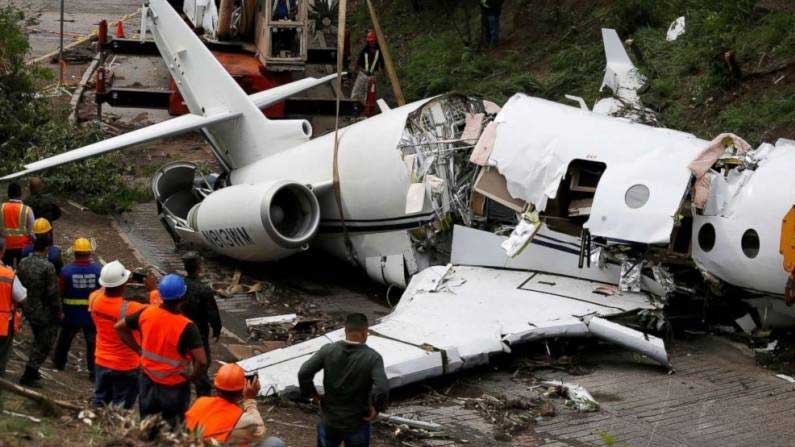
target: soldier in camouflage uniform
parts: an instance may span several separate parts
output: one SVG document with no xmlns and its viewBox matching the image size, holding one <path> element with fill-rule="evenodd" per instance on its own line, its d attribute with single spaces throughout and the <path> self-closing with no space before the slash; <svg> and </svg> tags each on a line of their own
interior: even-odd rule
<svg viewBox="0 0 795 447">
<path fill-rule="evenodd" d="M 189 252 L 182 258 L 187 275 L 185 281 L 187 288 L 182 308 L 184 315 L 190 319 L 197 327 L 201 336 L 207 357 L 208 365 L 211 361 L 209 341 L 210 329 L 211 327 L 215 341 L 219 339 L 222 326 L 220 316 L 213 290 L 201 281 L 200 275 L 202 264 L 200 255 L 194 252 Z M 212 393 L 212 385 L 205 370 L 204 376 L 196 384 L 196 392 L 198 396 L 206 396 Z"/>
<path fill-rule="evenodd" d="M 54 265 L 47 259 L 47 253 L 50 242 L 47 237 L 40 237 L 34 241 L 34 253 L 21 261 L 16 275 L 29 292 L 27 298 L 22 304 L 23 313 L 30 324 L 34 337 L 32 350 L 23 375 L 19 383 L 28 386 L 36 386 L 40 378 L 39 369 L 52 349 L 58 332 L 59 322 L 62 318 L 62 306 L 59 292 L 58 279 Z"/>
<path fill-rule="evenodd" d="M 51 223 L 58 219 L 61 215 L 61 210 L 56 201 L 50 194 L 46 193 L 46 184 L 38 177 L 32 177 L 29 184 L 29 188 L 30 194 L 24 202 L 33 210 L 34 215 L 38 218 L 45 218 Z"/>
</svg>

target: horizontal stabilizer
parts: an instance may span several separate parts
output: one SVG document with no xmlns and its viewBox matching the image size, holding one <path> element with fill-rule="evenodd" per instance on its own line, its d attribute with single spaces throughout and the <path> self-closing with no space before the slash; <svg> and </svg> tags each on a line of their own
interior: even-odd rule
<svg viewBox="0 0 795 447">
<path fill-rule="evenodd" d="M 237 113 L 221 112 L 206 117 L 193 114 L 189 114 L 127 133 L 83 147 L 25 165 L 25 169 L 3 177 L 0 180 L 4 181 L 16 178 L 49 168 L 95 156 L 162 138 L 173 136 L 237 118 L 241 114 Z"/>
<path fill-rule="evenodd" d="M 336 79 L 337 74 L 332 74 L 327 76 L 319 78 L 306 78 L 249 95 L 249 99 L 260 109 L 266 108 L 272 105 L 280 102 L 292 96 L 315 87 Z M 344 76 L 346 73 L 342 73 Z"/>
</svg>

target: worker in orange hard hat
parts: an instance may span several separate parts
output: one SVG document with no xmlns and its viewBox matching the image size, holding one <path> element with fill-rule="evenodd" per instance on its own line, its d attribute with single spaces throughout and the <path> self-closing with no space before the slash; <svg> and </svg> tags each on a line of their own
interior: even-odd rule
<svg viewBox="0 0 795 447">
<path fill-rule="evenodd" d="M 63 264 L 62 255 L 62 251 L 59 246 L 54 245 L 53 232 L 53 228 L 50 221 L 44 218 L 36 218 L 32 228 L 35 239 L 45 239 L 48 241 L 47 258 L 54 266 L 57 274 L 60 274 Z M 22 249 L 21 257 L 24 259 L 33 253 L 34 249 L 32 241 Z"/>
<path fill-rule="evenodd" d="M 96 329 L 89 310 L 89 295 L 100 287 L 99 282 L 102 266 L 91 259 L 93 248 L 91 242 L 85 238 L 78 238 L 73 243 L 74 261 L 66 265 L 60 272 L 60 286 L 64 315 L 53 355 L 53 359 L 56 369 L 64 370 L 68 359 L 68 353 L 75 335 L 82 330 L 86 343 L 86 364 L 89 379 L 93 382 L 95 378 L 95 351 Z"/>
<path fill-rule="evenodd" d="M 265 425 L 257 408 L 256 397 L 261 389 L 257 375 L 247 378 L 243 369 L 236 364 L 225 364 L 217 372 L 213 381 L 217 396 L 211 397 L 199 397 L 185 414 L 186 427 L 200 434 L 203 439 L 208 440 L 213 439 L 226 445 L 234 446 L 245 445 L 263 447 L 283 447 L 284 443 L 280 439 L 273 437 L 265 439 Z"/>
</svg>

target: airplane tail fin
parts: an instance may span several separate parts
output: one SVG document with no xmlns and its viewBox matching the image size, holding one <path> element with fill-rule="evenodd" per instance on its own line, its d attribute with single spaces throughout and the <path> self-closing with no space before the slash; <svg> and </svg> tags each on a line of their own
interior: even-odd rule
<svg viewBox="0 0 795 447">
<path fill-rule="evenodd" d="M 237 119 L 208 126 L 206 130 L 218 158 L 230 169 L 238 168 L 306 141 L 311 137 L 312 127 L 307 120 L 268 120 L 254 103 L 166 0 L 149 0 L 145 14 L 149 30 L 190 112 L 196 115 L 205 116 L 223 112 L 240 115 Z"/>
</svg>

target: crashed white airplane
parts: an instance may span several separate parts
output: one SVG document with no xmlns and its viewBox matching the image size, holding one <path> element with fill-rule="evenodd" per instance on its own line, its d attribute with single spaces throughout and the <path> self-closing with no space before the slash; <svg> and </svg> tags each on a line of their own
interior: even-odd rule
<svg viewBox="0 0 795 447">
<path fill-rule="evenodd" d="M 658 314 L 672 294 L 741 294 L 760 309 L 759 322 L 767 326 L 794 323 L 795 315 L 780 299 L 787 279 L 778 250 L 780 220 L 795 202 L 795 143 L 783 140 L 751 150 L 738 136 L 722 135 L 710 142 L 679 131 L 657 128 L 610 116 L 612 105 L 596 112 L 518 94 L 502 107 L 460 95 L 446 95 L 409 104 L 341 129 L 336 157 L 333 133 L 312 140 L 310 123 L 302 120 L 269 121 L 259 110 L 332 78 L 308 79 L 247 96 L 165 0 L 150 0 L 144 12 L 148 27 L 190 110 L 190 114 L 27 165 L 23 171 L 6 176 L 6 180 L 103 153 L 194 130 L 202 131 L 224 170 L 219 176 L 198 175 L 192 163 L 167 164 L 152 181 L 163 220 L 178 238 L 205 246 L 231 258 L 255 261 L 276 260 L 306 249 L 310 244 L 362 266 L 374 280 L 404 286 L 414 274 L 396 310 L 373 327 L 369 343 L 383 355 L 391 383 L 396 386 L 482 364 L 494 353 L 507 352 L 514 343 L 564 336 L 597 336 L 640 352 L 669 367 L 663 341 L 606 319 L 635 313 Z M 240 362 L 248 371 L 258 371 L 269 393 L 295 389 L 297 367 L 321 346 L 341 337 L 339 332 Z M 609 71 L 605 82 L 625 104 L 636 100 L 637 74 L 614 33 L 605 32 Z"/>
</svg>

